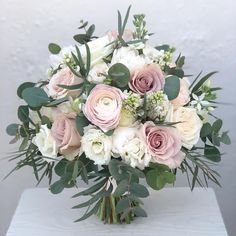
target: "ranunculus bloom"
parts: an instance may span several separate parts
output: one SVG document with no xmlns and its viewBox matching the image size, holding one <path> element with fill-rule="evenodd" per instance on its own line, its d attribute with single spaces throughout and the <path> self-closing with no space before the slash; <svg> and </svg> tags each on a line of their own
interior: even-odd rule
<svg viewBox="0 0 236 236">
<path fill-rule="evenodd" d="M 81 143 L 80 142 L 81 137 L 77 130 L 74 116 L 71 115 L 61 114 L 54 121 L 52 125 L 51 132 L 52 130 L 52 135 L 56 141 L 59 148 L 59 152 L 68 160 L 72 160 L 79 154 L 80 150 Z"/>
<path fill-rule="evenodd" d="M 165 81 L 164 76 L 161 69 L 160 69 L 159 65 L 155 64 L 151 64 L 149 65 L 145 65 L 140 69 L 136 71 L 135 72 L 132 77 L 129 83 L 129 85 L 130 89 L 137 93 L 141 95 L 143 95 L 147 92 L 153 92 L 158 91 L 164 88 Z"/>
<path fill-rule="evenodd" d="M 183 106 L 187 104 L 190 100 L 190 93 L 188 80 L 185 78 L 181 79 L 180 80 L 180 90 L 178 96 L 173 100 L 170 102 L 176 107 Z"/>
<path fill-rule="evenodd" d="M 48 94 L 52 97 L 58 99 L 67 96 L 75 96 L 79 94 L 80 92 L 80 90 L 70 90 L 59 87 L 58 85 L 73 85 L 82 83 L 83 81 L 82 79 L 74 75 L 69 68 L 70 67 L 66 67 L 62 69 L 54 75 L 52 77 L 50 80 L 48 86 L 47 84 Z"/>
<path fill-rule="evenodd" d="M 200 137 L 200 133 L 202 126 L 202 122 L 197 113 L 195 108 L 187 107 L 179 107 L 178 109 L 174 111 L 172 121 L 175 122 L 180 122 L 175 125 L 178 130 L 179 130 L 181 137 L 183 146 L 188 149 L 192 149 L 192 148 L 198 141 Z"/>
<path fill-rule="evenodd" d="M 100 84 L 95 86 L 88 97 L 85 104 L 84 109 L 84 113 L 88 120 L 92 122 L 93 124 L 97 126 L 105 132 L 106 132 L 113 129 L 118 126 L 120 119 L 120 114 L 121 112 L 123 95 L 121 91 L 117 88 L 110 86 L 102 84 Z"/>
<path fill-rule="evenodd" d="M 173 127 L 160 126 L 156 126 L 153 122 L 147 122 L 142 125 L 140 132 L 141 130 L 141 136 L 144 140 L 147 146 L 148 150 L 152 157 L 152 161 L 155 162 L 166 165 L 170 168 L 173 169 L 179 167 L 185 156 L 183 152 L 181 150 L 181 138 L 179 133 L 177 129 Z"/>
</svg>

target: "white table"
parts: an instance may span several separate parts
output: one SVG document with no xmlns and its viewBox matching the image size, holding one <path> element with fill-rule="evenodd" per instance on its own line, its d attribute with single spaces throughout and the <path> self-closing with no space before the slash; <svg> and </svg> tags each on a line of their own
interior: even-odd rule
<svg viewBox="0 0 236 236">
<path fill-rule="evenodd" d="M 86 220 L 79 223 L 73 223 L 74 220 L 80 217 L 82 211 L 70 209 L 77 203 L 79 199 L 70 199 L 76 190 L 67 190 L 58 195 L 52 195 L 46 188 L 28 189 L 23 193 L 8 231 L 7 236 L 101 236 L 116 236 L 120 235 L 124 236 L 133 235 L 138 236 L 142 235 L 149 236 L 219 236 L 227 236 L 227 234 L 217 202 L 213 190 L 208 188 L 208 190 L 197 188 L 192 192 L 187 188 L 167 188 L 161 191 L 150 191 L 150 197 L 144 200 L 145 204 L 145 208 L 148 214 L 148 218 L 139 218 L 129 225 L 105 225 L 94 216 Z"/>
</svg>

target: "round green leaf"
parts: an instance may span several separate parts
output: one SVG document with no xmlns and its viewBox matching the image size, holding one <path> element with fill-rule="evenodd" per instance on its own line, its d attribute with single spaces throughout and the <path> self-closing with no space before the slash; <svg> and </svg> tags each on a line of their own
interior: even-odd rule
<svg viewBox="0 0 236 236">
<path fill-rule="evenodd" d="M 202 138 L 206 137 L 211 134 L 212 130 L 211 125 L 208 123 L 204 123 L 206 124 L 203 124 L 200 134 L 201 139 Z"/>
<path fill-rule="evenodd" d="M 64 185 L 62 181 L 59 180 L 57 181 L 50 186 L 50 190 L 53 194 L 57 194 L 63 191 L 64 187 Z"/>
<path fill-rule="evenodd" d="M 119 87 L 123 88 L 124 87 L 128 84 L 130 77 L 130 72 L 128 68 L 124 65 L 121 63 L 116 63 L 109 69 L 108 74 L 111 78 L 114 83 Z"/>
<path fill-rule="evenodd" d="M 46 93 L 42 88 L 34 87 L 30 87 L 32 88 L 27 88 L 23 90 L 22 95 L 22 96 L 25 101 L 29 106 L 34 108 L 39 107 L 40 107 L 44 104 L 45 104 L 50 101 L 50 99 Z"/>
<path fill-rule="evenodd" d="M 164 92 L 167 94 L 169 100 L 173 100 L 174 99 L 178 96 L 180 88 L 180 81 L 179 77 L 178 77 L 174 75 L 170 76 L 168 76 L 165 80 Z"/>
<path fill-rule="evenodd" d="M 35 83 L 29 82 L 24 82 L 26 83 L 22 83 L 18 88 L 17 91 L 17 95 L 21 98 L 22 98 L 22 94 L 23 90 L 30 87 L 34 87 L 35 85 Z"/>
<path fill-rule="evenodd" d="M 29 110 L 28 106 L 19 106 L 18 111 L 18 117 L 20 121 L 24 123 L 29 121 Z"/>
<path fill-rule="evenodd" d="M 8 125 L 6 129 L 7 134 L 11 136 L 15 136 L 18 132 L 19 128 L 19 124 L 17 124 L 13 123 L 13 124 Z"/>
<path fill-rule="evenodd" d="M 214 162 L 220 162 L 221 160 L 221 155 L 219 150 L 214 146 L 209 145 L 205 145 L 204 154 L 205 157 L 210 160 Z"/>
<path fill-rule="evenodd" d="M 136 183 L 131 183 L 130 188 L 130 192 L 137 197 L 144 198 L 150 195 L 149 194 L 149 193 L 146 187 L 143 185 Z"/>
<path fill-rule="evenodd" d="M 59 54 L 61 50 L 61 47 L 58 45 L 54 43 L 50 43 L 48 46 L 49 51 L 53 54 Z"/>
</svg>

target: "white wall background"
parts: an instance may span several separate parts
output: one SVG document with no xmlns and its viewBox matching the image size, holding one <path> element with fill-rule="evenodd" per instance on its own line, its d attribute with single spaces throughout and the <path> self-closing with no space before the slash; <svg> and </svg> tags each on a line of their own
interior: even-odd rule
<svg viewBox="0 0 236 236">
<path fill-rule="evenodd" d="M 135 0 L 131 1 L 123 0 L 43 0 L 39 1 L 25 0 L 0 0 L 0 157 L 4 157 L 10 151 L 14 150 L 13 146 L 8 145 L 9 137 L 5 135 L 5 128 L 8 123 L 16 121 L 16 108 L 19 102 L 16 96 L 16 88 L 22 81 L 36 81 L 44 77 L 47 66 L 48 53 L 47 46 L 49 42 L 56 42 L 62 45 L 67 45 L 73 43 L 72 37 L 77 31 L 80 19 L 86 19 L 97 26 L 96 35 L 102 35 L 106 30 L 115 28 L 117 23 L 116 9 L 125 11 L 130 3 L 132 3 L 132 13 L 146 13 L 150 31 L 155 33 L 151 41 L 154 44 L 168 43 L 174 46 L 187 57 L 186 71 L 190 74 L 196 74 L 201 70 L 208 72 L 216 69 L 221 72 L 215 76 L 214 84 L 225 87 L 218 100 L 232 104 L 220 108 L 217 114 L 223 117 L 226 130 L 230 128 L 233 145 L 224 149 L 223 152 L 227 152 L 218 168 L 222 175 L 222 189 L 215 188 L 220 207 L 230 236 L 236 235 L 236 226 L 235 222 L 236 214 L 236 178 L 235 174 L 236 164 L 236 149 L 234 143 L 236 139 L 236 128 L 235 124 L 236 116 L 235 104 L 236 100 L 236 78 L 235 74 L 236 66 L 236 2 L 232 0 L 198 0 L 194 1 L 184 0 Z M 13 175 L 5 181 L 0 183 L 0 235 L 4 235 L 7 229 L 19 198 L 23 190 L 34 186 L 35 182 L 30 169 L 25 169 Z M 10 171 L 14 164 L 0 161 L 0 179 Z M 178 181 L 178 185 L 187 185 L 182 178 Z"/>
</svg>

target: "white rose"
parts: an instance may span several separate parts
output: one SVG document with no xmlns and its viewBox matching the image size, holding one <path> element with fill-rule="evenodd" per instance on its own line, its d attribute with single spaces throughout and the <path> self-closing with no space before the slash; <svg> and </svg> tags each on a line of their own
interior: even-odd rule
<svg viewBox="0 0 236 236">
<path fill-rule="evenodd" d="M 198 141 L 200 137 L 200 131 L 202 127 L 202 122 L 197 113 L 195 108 L 187 107 L 180 107 L 174 111 L 173 116 L 173 122 L 182 122 L 175 125 L 175 126 L 179 131 L 181 135 L 181 137 L 182 143 L 184 147 L 190 150 Z"/>
<path fill-rule="evenodd" d="M 129 47 L 122 47 L 118 49 L 117 49 L 114 51 L 111 63 L 111 65 L 118 63 L 121 63 L 125 65 L 130 71 L 132 73 L 137 69 L 143 67 L 143 64 L 144 66 L 146 62 L 144 57 L 139 55 L 139 54 L 138 50 L 133 49 Z"/>
<path fill-rule="evenodd" d="M 101 62 L 92 67 L 89 73 L 88 77 L 88 81 L 94 83 L 99 84 L 97 83 L 102 83 L 105 78 L 105 76 L 103 75 L 107 73 L 109 68 L 108 67 L 106 63 L 102 61 Z"/>
<path fill-rule="evenodd" d="M 143 52 L 144 55 L 150 63 L 157 61 L 159 61 L 157 60 L 161 57 L 163 57 L 164 53 L 164 51 L 162 50 L 160 51 L 156 49 L 155 48 L 148 45 L 145 45 L 145 49 L 144 47 Z"/>
<path fill-rule="evenodd" d="M 90 50 L 91 58 L 91 66 L 93 66 L 96 64 L 101 62 L 103 58 L 107 57 L 109 55 L 113 52 L 114 49 L 113 48 L 114 43 L 113 43 L 108 35 L 103 36 L 105 37 L 101 37 L 96 39 L 92 41 L 87 43 L 88 46 Z M 86 60 L 86 54 L 87 56 L 85 44 L 79 47 L 79 49 L 80 51 L 83 59 Z"/>
<path fill-rule="evenodd" d="M 58 149 L 56 142 L 52 136 L 51 134 L 51 130 L 47 128 L 47 125 L 41 125 L 40 130 L 40 132 L 35 135 L 37 136 L 34 137 L 32 142 L 36 145 L 41 153 L 45 158 L 44 159 L 49 162 L 53 161 L 52 160 L 48 158 L 55 158 L 57 157 Z"/>
<path fill-rule="evenodd" d="M 101 165 L 108 164 L 111 158 L 112 141 L 112 137 L 110 136 L 105 135 L 101 130 L 96 128 L 95 126 L 90 125 L 84 128 L 84 135 L 81 140 L 82 147 L 82 151 L 84 152 L 87 157 L 95 162 L 95 164 Z"/>
<path fill-rule="evenodd" d="M 131 128 L 119 127 L 114 131 L 113 138 L 113 150 L 114 156 L 121 156 L 121 157 L 126 163 L 130 164 L 133 168 L 138 167 L 139 169 L 143 169 L 147 166 L 148 166 L 151 159 L 151 156 L 148 154 L 146 145 L 145 144 L 138 136 L 137 129 L 135 128 Z"/>
</svg>

